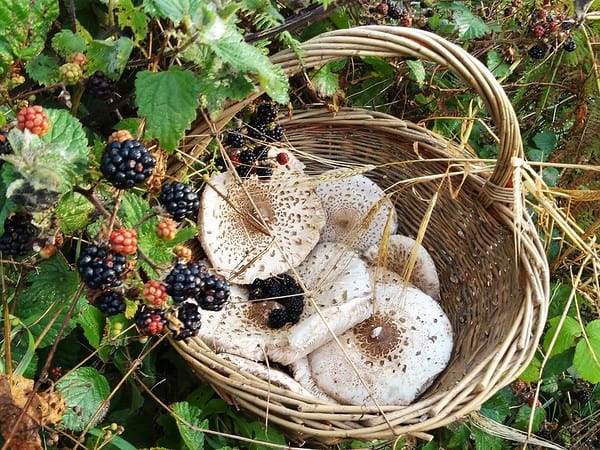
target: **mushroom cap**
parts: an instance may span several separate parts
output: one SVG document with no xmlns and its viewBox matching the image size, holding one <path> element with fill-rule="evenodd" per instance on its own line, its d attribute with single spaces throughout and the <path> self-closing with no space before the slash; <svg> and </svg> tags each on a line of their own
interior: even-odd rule
<svg viewBox="0 0 600 450">
<path fill-rule="evenodd" d="M 413 249 L 418 246 L 416 258 L 412 273 L 409 276 L 405 281 L 417 287 L 431 297 L 438 301 L 440 300 L 440 284 L 434 261 L 426 249 L 415 240 L 407 236 L 401 235 L 391 235 L 387 241 L 387 254 L 380 254 L 380 244 L 373 245 L 364 251 L 363 256 L 369 263 L 379 266 L 382 258 L 385 259 L 384 268 L 392 271 L 402 276 L 408 264 Z"/>
<path fill-rule="evenodd" d="M 199 213 L 199 231 L 201 244 L 215 271 L 235 283 L 249 284 L 256 278 L 267 278 L 284 272 L 303 261 L 319 240 L 325 217 L 320 199 L 306 181 L 306 176 L 296 171 L 275 171 L 270 180 L 260 180 L 255 176 L 240 181 L 228 171 L 213 176 L 203 191 Z"/>
<path fill-rule="evenodd" d="M 269 159 L 276 160 L 279 153 L 285 153 L 287 156 L 287 163 L 283 165 L 279 164 L 273 169 L 273 173 L 280 171 L 287 171 L 291 170 L 293 171 L 302 172 L 306 167 L 304 163 L 295 156 L 289 148 L 279 145 L 273 144 L 269 145 L 267 154 Z"/>
<path fill-rule="evenodd" d="M 449 320 L 437 302 L 418 289 L 390 283 L 378 283 L 375 288 L 375 312 L 371 317 L 339 337 L 341 346 L 331 340 L 308 355 L 311 376 L 318 388 L 341 403 L 359 405 L 369 404 L 408 405 L 431 384 L 437 375 L 447 366 L 452 350 L 452 329 Z M 354 367 L 347 360 L 353 361 Z"/>
<path fill-rule="evenodd" d="M 294 361 L 290 366 L 290 370 L 294 378 L 294 380 L 298 382 L 300 386 L 307 391 L 313 396 L 321 400 L 331 403 L 338 403 L 334 399 L 329 396 L 318 387 L 311 375 L 309 363 L 307 357 L 302 357 Z"/>
<path fill-rule="evenodd" d="M 332 174 L 334 180 L 321 182 L 315 189 L 318 196 L 322 200 L 326 215 L 326 223 L 321 234 L 321 241 L 343 242 L 360 252 L 371 246 L 380 242 L 385 232 L 388 221 L 390 218 L 389 234 L 395 233 L 397 229 L 397 216 L 393 204 L 382 189 L 374 182 L 364 175 L 356 175 L 340 178 L 335 176 L 345 169 L 336 169 L 327 172 L 323 175 Z"/>
</svg>

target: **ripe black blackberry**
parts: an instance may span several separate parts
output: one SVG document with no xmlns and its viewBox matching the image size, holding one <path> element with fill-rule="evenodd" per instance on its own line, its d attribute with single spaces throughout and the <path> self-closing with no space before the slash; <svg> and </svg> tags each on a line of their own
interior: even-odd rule
<svg viewBox="0 0 600 450">
<path fill-rule="evenodd" d="M 272 123 L 267 126 L 267 128 L 266 135 L 268 139 L 268 140 L 275 141 L 281 141 L 283 138 L 284 134 L 284 130 L 282 126 L 277 124 Z"/>
<path fill-rule="evenodd" d="M 533 59 L 539 59 L 543 58 L 546 52 L 546 48 L 544 46 L 538 45 L 534 45 L 534 46 L 530 48 L 528 52 L 529 56 Z"/>
<path fill-rule="evenodd" d="M 231 131 L 227 133 L 226 140 L 227 145 L 228 145 L 235 148 L 242 148 L 245 144 L 245 135 L 241 134 L 239 130 L 234 130 L 236 131 Z"/>
<path fill-rule="evenodd" d="M 181 340 L 198 335 L 201 324 L 201 317 L 198 305 L 195 301 L 187 301 L 178 306 L 177 317 L 182 326 L 173 337 L 177 340 Z"/>
<path fill-rule="evenodd" d="M 268 158 L 268 154 L 269 148 L 265 145 L 259 145 L 254 148 L 253 152 L 256 158 L 256 161 L 262 161 Z"/>
<path fill-rule="evenodd" d="M 136 140 L 126 140 L 121 143 L 117 141 L 107 145 L 102 156 L 100 169 L 107 180 L 114 186 L 119 189 L 127 189 L 143 182 L 152 174 L 156 161 L 155 157 L 148 151 L 146 147 Z"/>
<path fill-rule="evenodd" d="M 221 277 L 216 275 L 209 275 L 203 279 L 204 283 L 201 294 L 197 298 L 199 305 L 202 309 L 213 311 L 217 311 L 221 310 L 228 299 L 230 295 L 230 286 L 228 281 Z"/>
<path fill-rule="evenodd" d="M 571 393 L 572 397 L 580 403 L 582 404 L 590 401 L 592 397 L 592 390 L 588 388 L 589 389 L 583 388 L 585 389 L 577 390 Z"/>
<path fill-rule="evenodd" d="M 287 313 L 288 318 L 288 322 L 295 324 L 299 321 L 304 309 L 304 299 L 303 295 L 293 295 L 293 296 L 282 298 L 279 302 L 284 306 Z"/>
<path fill-rule="evenodd" d="M 253 119 L 249 122 L 247 133 L 248 137 L 257 140 L 265 140 L 266 136 L 267 128 L 267 123 Z"/>
<path fill-rule="evenodd" d="M 164 183 L 159 196 L 159 201 L 165 208 L 175 221 L 181 221 L 189 217 L 193 217 L 197 214 L 199 207 L 199 202 L 198 195 L 193 191 L 191 186 L 180 182 Z"/>
<path fill-rule="evenodd" d="M 569 41 L 565 42 L 564 47 L 563 47 L 565 51 L 570 52 L 576 50 L 577 46 L 576 42 L 573 40 L 567 40 Z"/>
<path fill-rule="evenodd" d="M 0 251 L 5 255 L 22 256 L 32 250 L 37 232 L 37 228 L 31 224 L 31 215 L 24 213 L 16 213 L 6 219 L 4 223 L 4 233 L 0 238 Z"/>
<path fill-rule="evenodd" d="M 82 250 L 77 263 L 78 272 L 86 286 L 91 289 L 104 289 L 118 286 L 122 283 L 120 278 L 125 271 L 126 267 L 126 257 L 120 254 L 104 248 L 92 245 Z"/>
<path fill-rule="evenodd" d="M 241 178 L 245 178 L 249 176 L 254 168 L 254 164 L 255 164 L 257 160 L 256 156 L 252 150 L 244 150 L 238 154 L 239 165 L 236 168 L 237 173 Z"/>
<path fill-rule="evenodd" d="M 399 3 L 391 2 L 390 2 L 388 6 L 387 16 L 391 18 L 396 20 L 400 19 L 404 15 L 404 11 L 402 7 L 397 4 Z"/>
<path fill-rule="evenodd" d="M 147 336 L 157 335 L 162 331 L 167 323 L 167 321 L 164 315 L 164 311 L 158 308 L 152 308 L 144 306 L 140 306 L 134 317 L 134 320 L 140 334 Z"/>
<path fill-rule="evenodd" d="M 278 109 L 277 105 L 273 103 L 262 103 L 258 105 L 258 106 L 253 117 L 256 121 L 256 122 L 267 123 L 274 121 L 277 117 Z"/>
<path fill-rule="evenodd" d="M 568 31 L 572 29 L 574 25 L 574 22 L 572 21 L 563 21 L 561 24 L 561 28 L 566 31 Z"/>
<path fill-rule="evenodd" d="M 102 100 L 107 100 L 113 97 L 115 93 L 115 85 L 113 81 L 101 71 L 97 71 L 89 77 L 86 83 L 86 87 L 92 96 Z"/>
<path fill-rule="evenodd" d="M 268 324 L 270 328 L 277 329 L 281 328 L 289 322 L 288 315 L 285 309 L 281 308 L 276 308 L 271 311 L 268 317 Z"/>
<path fill-rule="evenodd" d="M 283 274 L 262 280 L 256 278 L 249 287 L 249 300 L 268 299 L 276 301 L 282 305 L 286 313 L 286 321 L 293 324 L 298 322 L 303 311 L 304 307 L 304 293 L 301 287 L 293 277 L 287 274 Z M 280 316 L 277 320 L 281 320 Z"/>
<path fill-rule="evenodd" d="M 13 152 L 12 148 L 9 141 L 8 140 L 8 131 L 3 129 L 0 129 L 0 155 L 5 155 L 12 154 Z M 4 160 L 0 159 L 0 168 L 1 168 L 4 162 Z"/>
<path fill-rule="evenodd" d="M 269 179 L 273 174 L 273 169 L 269 166 L 258 166 L 256 169 L 256 175 L 261 179 Z"/>
<path fill-rule="evenodd" d="M 201 293 L 204 286 L 204 279 L 209 276 L 208 269 L 204 263 L 195 261 L 191 261 L 186 263 L 179 263 L 170 271 L 165 280 L 167 294 L 171 296 L 175 302 L 181 302 L 189 298 L 197 298 Z"/>
<path fill-rule="evenodd" d="M 97 297 L 95 304 L 101 311 L 110 316 L 118 314 L 125 311 L 126 307 L 125 301 L 123 295 L 114 291 L 106 291 Z"/>
</svg>

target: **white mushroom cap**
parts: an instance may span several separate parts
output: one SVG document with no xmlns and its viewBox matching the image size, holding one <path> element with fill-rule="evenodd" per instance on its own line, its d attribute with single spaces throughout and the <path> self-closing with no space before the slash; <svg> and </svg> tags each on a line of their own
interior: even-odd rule
<svg viewBox="0 0 600 450">
<path fill-rule="evenodd" d="M 314 190 L 306 181 L 306 176 L 294 171 L 279 171 L 269 180 L 260 180 L 255 176 L 240 181 L 228 171 L 213 176 L 203 191 L 199 215 L 199 230 L 202 246 L 215 271 L 236 283 L 249 284 L 256 278 L 267 278 L 284 272 L 303 261 L 318 241 L 325 221 L 322 205 Z"/>
<path fill-rule="evenodd" d="M 414 248 L 418 246 L 414 267 L 412 272 L 405 281 L 415 286 L 436 300 L 440 301 L 440 284 L 434 261 L 426 249 L 415 240 L 407 236 L 399 235 L 391 235 L 388 240 L 368 248 L 363 255 L 368 262 L 379 267 L 383 265 L 384 268 L 395 272 L 403 276 Z"/>
<path fill-rule="evenodd" d="M 321 241 L 340 242 L 346 243 L 355 250 L 360 252 L 371 246 L 380 242 L 385 232 L 389 220 L 389 234 L 395 233 L 397 229 L 397 216 L 392 202 L 378 185 L 364 175 L 354 175 L 339 179 L 335 175 L 340 173 L 340 169 L 327 172 L 333 175 L 335 180 L 320 183 L 316 188 L 316 192 L 323 202 L 327 220 L 321 236 Z"/>
<path fill-rule="evenodd" d="M 305 169 L 305 164 L 296 157 L 289 148 L 281 146 L 276 145 L 270 145 L 268 149 L 268 157 L 272 159 L 276 159 L 279 153 L 285 153 L 288 159 L 287 163 L 283 165 L 279 164 L 273 169 L 273 173 L 275 173 L 279 170 L 289 170 L 301 172 Z"/>
<path fill-rule="evenodd" d="M 310 371 L 310 368 L 307 357 L 302 357 L 290 364 L 290 369 L 295 380 L 301 385 L 303 389 L 307 390 L 310 394 L 319 399 L 331 403 L 337 403 L 337 401 L 330 397 L 317 386 Z"/>
<path fill-rule="evenodd" d="M 408 405 L 430 385 L 436 376 L 445 368 L 450 358 L 453 344 L 451 324 L 438 303 L 418 289 L 387 283 L 378 283 L 375 288 L 375 311 L 373 316 L 340 336 L 341 347 L 332 341 L 323 345 L 307 356 L 313 380 L 320 389 L 340 403 L 360 405 L 377 403 L 381 405 Z M 348 359 L 355 365 L 349 364 Z"/>
</svg>

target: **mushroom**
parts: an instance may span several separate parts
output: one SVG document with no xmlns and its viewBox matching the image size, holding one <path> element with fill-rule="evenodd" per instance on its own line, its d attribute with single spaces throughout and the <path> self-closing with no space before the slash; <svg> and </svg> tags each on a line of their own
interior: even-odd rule
<svg viewBox="0 0 600 450">
<path fill-rule="evenodd" d="M 434 261 L 426 249 L 415 240 L 407 236 L 399 235 L 392 235 L 379 244 L 371 246 L 363 253 L 363 257 L 370 263 L 379 267 L 393 271 L 402 276 L 403 281 L 412 284 L 436 300 L 440 301 L 440 284 Z M 409 266 L 410 258 L 416 246 L 417 250 L 415 262 L 411 273 L 405 273 Z"/>
<path fill-rule="evenodd" d="M 215 271 L 236 283 L 249 284 L 256 278 L 267 278 L 284 272 L 302 262 L 319 240 L 325 220 L 322 204 L 303 174 L 296 171 L 275 171 L 270 180 L 260 180 L 255 176 L 241 180 L 229 171 L 212 176 L 202 194 L 199 215 L 199 237 L 203 248 Z"/>
<path fill-rule="evenodd" d="M 320 390 L 341 404 L 366 405 L 380 404 L 391 405 L 408 405 L 430 385 L 448 363 L 452 349 L 452 330 L 450 322 L 438 303 L 420 290 L 406 286 L 381 282 L 375 286 L 375 311 L 371 317 L 339 336 L 339 343 L 331 340 L 308 355 L 311 378 Z M 312 391 L 310 385 L 304 387 Z"/>
<path fill-rule="evenodd" d="M 326 222 L 321 234 L 321 241 L 343 242 L 360 252 L 381 241 L 389 222 L 389 234 L 395 233 L 397 228 L 397 216 L 392 202 L 382 189 L 374 182 L 363 175 L 356 175 L 339 178 L 344 169 L 336 169 L 325 173 L 322 177 L 325 181 L 321 182 L 315 189 L 318 196 L 322 200 L 326 215 Z M 328 176 L 334 179 L 326 181 Z"/>
<path fill-rule="evenodd" d="M 299 385 L 313 396 L 321 400 L 331 403 L 337 403 L 337 401 L 330 397 L 317 386 L 311 374 L 308 359 L 308 357 L 304 356 L 293 362 L 289 367 L 295 381 L 297 381 Z"/>
<path fill-rule="evenodd" d="M 231 353 L 256 361 L 270 360 L 282 364 L 289 364 L 331 339 L 331 333 L 340 334 L 369 317 L 372 312 L 372 287 L 365 263 L 352 252 L 340 252 L 345 249 L 341 244 L 322 243 L 317 246 L 305 261 L 296 270 L 306 289 L 306 305 L 298 323 L 275 329 L 268 327 L 268 314 L 275 308 L 280 307 L 279 303 L 271 300 L 249 301 L 247 289 L 233 283 L 229 300 L 221 311 L 204 311 L 198 337 L 217 352 Z"/>
</svg>

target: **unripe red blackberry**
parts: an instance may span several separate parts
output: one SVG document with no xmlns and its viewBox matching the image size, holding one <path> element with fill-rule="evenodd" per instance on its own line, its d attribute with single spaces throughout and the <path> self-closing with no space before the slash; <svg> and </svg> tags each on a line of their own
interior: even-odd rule
<svg viewBox="0 0 600 450">
<path fill-rule="evenodd" d="M 174 220 L 169 218 L 166 218 L 159 222 L 157 229 L 157 233 L 160 238 L 168 241 L 174 239 L 177 233 L 177 224 Z"/>
<path fill-rule="evenodd" d="M 134 140 L 134 138 L 128 130 L 118 130 L 114 132 L 107 138 L 107 143 L 110 144 L 116 141 L 121 143 L 127 140 Z"/>
<path fill-rule="evenodd" d="M 84 69 L 87 64 L 87 59 L 86 55 L 80 52 L 74 52 L 67 57 L 67 62 L 72 63 L 79 65 L 81 69 Z"/>
<path fill-rule="evenodd" d="M 124 255 L 131 255 L 137 252 L 137 232 L 133 229 L 125 229 L 121 228 L 123 229 L 113 230 L 111 233 L 109 239 L 111 249 L 117 253 Z"/>
<path fill-rule="evenodd" d="M 136 140 L 126 140 L 122 142 L 115 141 L 107 145 L 102 155 L 100 167 L 101 171 L 107 180 L 115 187 L 119 189 L 127 189 L 143 182 L 152 175 L 156 162 L 156 158 L 148 151 L 146 147 Z"/>
<path fill-rule="evenodd" d="M 50 127 L 49 119 L 43 107 L 39 105 L 30 106 L 22 108 L 17 114 L 17 128 L 23 130 L 27 129 L 32 133 L 41 136 L 46 134 Z"/>
<path fill-rule="evenodd" d="M 156 280 L 150 280 L 145 283 L 143 289 L 142 294 L 146 302 L 151 305 L 160 308 L 162 308 L 166 302 L 167 298 L 166 286 L 163 282 Z"/>
<path fill-rule="evenodd" d="M 134 317 L 135 323 L 141 335 L 150 336 L 156 335 L 162 332 L 167 322 L 166 318 L 164 316 L 164 311 L 158 308 L 150 308 L 145 306 L 141 306 L 136 313 Z"/>
</svg>

